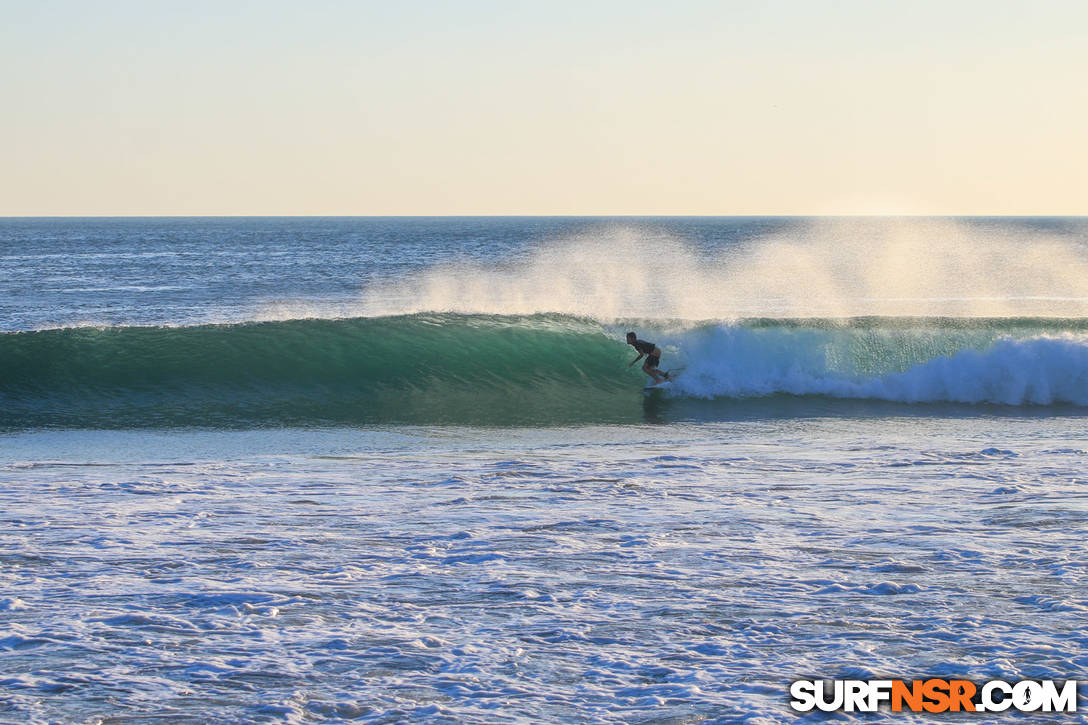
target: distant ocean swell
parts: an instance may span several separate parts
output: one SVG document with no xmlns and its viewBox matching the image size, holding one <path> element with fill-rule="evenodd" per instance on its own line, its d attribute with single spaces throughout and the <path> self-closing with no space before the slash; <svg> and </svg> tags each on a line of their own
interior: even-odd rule
<svg viewBox="0 0 1088 725">
<path fill-rule="evenodd" d="M 524 316 L 421 314 L 390 317 L 266 322 L 185 327 L 72 328 L 0 334 L 0 427 L 218 427 L 400 423 L 432 425 L 552 425 L 640 421 L 647 413 L 641 373 L 625 367 L 635 354 L 620 341 L 628 326 L 665 349 L 663 368 L 685 368 L 674 388 L 651 403 L 659 408 L 699 399 L 701 413 L 745 399 L 789 396 L 919 403 L 1088 406 L 1088 319 L 1014 318 L 950 318 L 760 319 L 690 323 L 651 321 L 606 322 L 558 315 Z"/>
</svg>

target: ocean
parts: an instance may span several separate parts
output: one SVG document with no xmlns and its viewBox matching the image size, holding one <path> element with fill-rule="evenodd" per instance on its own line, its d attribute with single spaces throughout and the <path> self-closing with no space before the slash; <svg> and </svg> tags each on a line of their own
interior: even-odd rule
<svg viewBox="0 0 1088 725">
<path fill-rule="evenodd" d="M 1088 679 L 1088 556 L 1088 218 L 449 218 L 0 218 L 0 722 L 787 723 L 803 717 L 790 708 L 789 683 L 801 679 Z M 650 392 L 625 332 L 656 343 L 675 383 Z M 839 713 L 805 719 L 928 721 L 925 715 Z M 942 719 L 987 723 L 1011 717 L 949 714 Z"/>
</svg>

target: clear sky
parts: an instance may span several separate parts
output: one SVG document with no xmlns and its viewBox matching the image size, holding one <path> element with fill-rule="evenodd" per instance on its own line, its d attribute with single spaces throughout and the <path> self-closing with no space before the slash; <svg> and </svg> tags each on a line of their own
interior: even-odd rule
<svg viewBox="0 0 1088 725">
<path fill-rule="evenodd" d="M 1083 0 L 717 0 L 454 1 L 0 0 L 0 215 L 435 214 L 1088 214 L 1088 3 Z"/>
</svg>

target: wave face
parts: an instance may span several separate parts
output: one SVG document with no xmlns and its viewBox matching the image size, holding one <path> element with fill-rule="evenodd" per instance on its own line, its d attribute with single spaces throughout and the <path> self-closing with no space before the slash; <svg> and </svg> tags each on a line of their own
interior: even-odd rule
<svg viewBox="0 0 1088 725">
<path fill-rule="evenodd" d="M 923 403 L 1088 406 L 1088 319 L 875 318 L 787 320 L 765 319 L 697 323 L 630 321 L 615 324 L 559 315 L 522 316 L 421 314 L 390 317 L 269 322 L 185 327 L 72 328 L 0 334 L 0 427 L 222 427 L 359 424 L 568 425 L 724 415 L 742 399 L 780 400 L 785 396 Z M 643 395 L 641 373 L 625 366 L 635 355 L 621 340 L 628 326 L 664 348 L 663 368 L 685 368 L 676 385 L 665 394 Z"/>
</svg>

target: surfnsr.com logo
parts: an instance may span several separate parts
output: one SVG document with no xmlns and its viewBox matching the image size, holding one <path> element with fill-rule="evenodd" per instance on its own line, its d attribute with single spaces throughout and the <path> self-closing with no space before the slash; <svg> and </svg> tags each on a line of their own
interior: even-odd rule
<svg viewBox="0 0 1088 725">
<path fill-rule="evenodd" d="M 797 680 L 790 685 L 791 706 L 795 711 L 806 712 L 816 709 L 821 711 L 874 712 L 887 705 L 892 712 L 906 711 L 936 713 L 951 711 L 980 712 L 1002 712 L 1010 709 L 1026 712 L 1077 712 L 1077 680 L 1024 680 L 1012 683 L 994 679 L 979 685 L 967 680 L 927 679 L 923 680 Z"/>
</svg>

